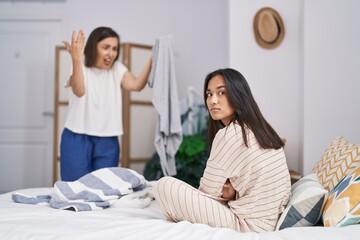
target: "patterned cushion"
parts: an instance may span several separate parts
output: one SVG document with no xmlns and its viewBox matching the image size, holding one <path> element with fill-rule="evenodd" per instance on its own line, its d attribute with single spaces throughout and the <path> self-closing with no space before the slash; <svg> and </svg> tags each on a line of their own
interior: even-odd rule
<svg viewBox="0 0 360 240">
<path fill-rule="evenodd" d="M 342 137 L 334 138 L 329 147 L 321 158 L 314 167 L 313 172 L 317 174 L 321 184 L 323 185 L 325 189 L 331 191 L 336 184 L 345 176 L 350 172 L 360 165 L 360 144 L 353 144 L 349 142 Z"/>
<path fill-rule="evenodd" d="M 324 226 L 329 227 L 340 227 L 353 224 L 356 224 L 360 222 L 360 167 L 358 167 L 350 174 L 344 177 L 334 188 L 331 192 L 328 200 L 325 206 L 323 214 L 323 218 Z"/>
<path fill-rule="evenodd" d="M 292 195 L 288 204 L 285 210 L 282 214 L 277 224 L 276 230 L 279 230 L 290 227 L 311 226 L 316 224 L 321 217 L 322 211 L 328 196 L 328 191 L 323 188 L 316 175 L 317 174 L 312 173 L 302 178 L 293 185 L 292 186 Z"/>
</svg>

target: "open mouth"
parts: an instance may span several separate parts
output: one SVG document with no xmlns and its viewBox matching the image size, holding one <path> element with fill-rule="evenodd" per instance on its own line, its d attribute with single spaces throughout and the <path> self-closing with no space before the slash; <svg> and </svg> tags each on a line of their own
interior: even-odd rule
<svg viewBox="0 0 360 240">
<path fill-rule="evenodd" d="M 110 59 L 104 59 L 104 61 L 105 65 L 110 66 L 112 64 L 112 60 Z"/>
</svg>

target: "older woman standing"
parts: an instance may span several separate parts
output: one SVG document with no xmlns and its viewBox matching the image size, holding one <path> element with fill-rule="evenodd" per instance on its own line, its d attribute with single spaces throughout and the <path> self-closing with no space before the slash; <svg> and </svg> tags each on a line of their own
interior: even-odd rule
<svg viewBox="0 0 360 240">
<path fill-rule="evenodd" d="M 123 134 L 122 117 L 122 99 L 121 88 L 131 91 L 140 91 L 145 87 L 151 68 L 151 57 L 147 63 L 139 76 L 135 77 L 123 64 L 118 61 L 120 48 L 120 39 L 118 34 L 112 29 L 108 27 L 98 27 L 92 31 L 85 45 L 85 36 L 84 32 L 80 30 L 76 36 L 75 30 L 72 34 L 72 38 L 71 43 L 64 41 L 67 51 L 70 53 L 72 61 L 72 72 L 69 82 L 69 108 L 64 130 L 61 137 L 60 156 L 61 180 L 66 181 L 73 181 L 95 170 L 106 167 L 117 167 L 119 163 L 120 149 L 118 137 Z"/>
</svg>

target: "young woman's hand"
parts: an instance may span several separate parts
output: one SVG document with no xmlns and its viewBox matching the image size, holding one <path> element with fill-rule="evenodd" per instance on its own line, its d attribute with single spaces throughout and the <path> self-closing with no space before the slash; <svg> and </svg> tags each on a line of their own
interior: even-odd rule
<svg viewBox="0 0 360 240">
<path fill-rule="evenodd" d="M 64 44 L 67 50 L 70 54 L 73 60 L 82 60 L 84 52 L 85 44 L 85 35 L 83 31 L 84 30 L 80 30 L 76 36 L 76 31 L 73 31 L 72 34 L 71 44 L 70 45 L 67 41 L 63 41 Z"/>
<path fill-rule="evenodd" d="M 231 184 L 229 180 L 230 179 L 227 179 L 223 187 L 223 189 L 221 197 L 227 200 L 231 200 L 235 199 L 236 193 L 236 191 Z"/>
</svg>

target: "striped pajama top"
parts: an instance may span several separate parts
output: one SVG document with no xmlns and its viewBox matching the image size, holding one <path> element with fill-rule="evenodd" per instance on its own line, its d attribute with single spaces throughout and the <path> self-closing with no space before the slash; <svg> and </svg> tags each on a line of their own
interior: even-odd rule
<svg viewBox="0 0 360 240">
<path fill-rule="evenodd" d="M 247 148 L 244 142 L 240 125 L 231 123 L 229 126 L 219 130 L 214 139 L 206 168 L 200 182 L 199 190 L 217 198 L 222 196 L 222 189 L 226 180 L 229 179 L 236 192 L 236 199 L 228 202 L 231 211 L 240 219 L 259 219 L 267 223 L 260 226 L 253 226 L 255 231 L 273 231 L 279 216 L 283 211 L 290 197 L 291 191 L 290 177 L 283 148 L 279 149 L 262 149 L 258 143 L 252 131 L 247 128 L 248 146 Z"/>
</svg>

